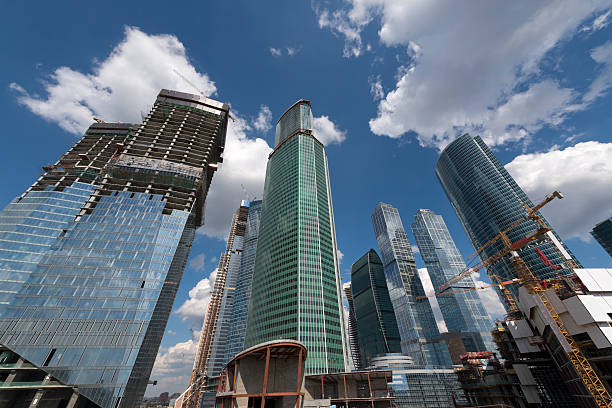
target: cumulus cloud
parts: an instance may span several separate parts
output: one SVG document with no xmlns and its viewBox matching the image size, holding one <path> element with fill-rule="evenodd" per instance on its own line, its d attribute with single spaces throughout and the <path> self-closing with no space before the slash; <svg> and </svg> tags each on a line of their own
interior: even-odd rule
<svg viewBox="0 0 612 408">
<path fill-rule="evenodd" d="M 314 117 L 313 129 L 315 137 L 322 143 L 325 145 L 335 144 L 333 143 L 339 144 L 343 142 L 346 138 L 346 131 L 341 130 L 330 120 L 328 116 L 324 115 L 319 117 Z"/>
<path fill-rule="evenodd" d="M 174 35 L 149 35 L 134 27 L 125 27 L 125 38 L 114 48 L 106 59 L 94 64 L 91 73 L 83 73 L 64 66 L 57 69 L 42 83 L 47 96 L 40 97 L 29 93 L 18 84 L 13 83 L 9 86 L 18 93 L 18 101 L 33 112 L 49 121 L 54 122 L 70 133 L 81 134 L 92 122 L 92 117 L 97 116 L 109 121 L 118 121 L 129 122 L 140 121 L 139 112 L 147 112 L 160 89 L 165 88 L 194 93 L 201 91 L 206 95 L 214 95 L 216 91 L 215 83 L 206 75 L 198 72 L 188 58 L 183 44 Z M 173 71 L 180 73 L 199 89 L 195 89 Z"/>
<path fill-rule="evenodd" d="M 550 79 L 541 77 L 540 64 L 549 52 L 562 41 L 574 35 L 583 21 L 609 9 L 610 3 L 606 0 L 588 2 L 569 0 L 553 3 L 522 1 L 499 4 L 477 3 L 407 2 L 403 0 L 350 0 L 348 8 L 334 11 L 315 8 L 321 27 L 326 27 L 345 39 L 344 56 L 360 56 L 363 46 L 361 35 L 368 24 L 380 24 L 378 33 L 381 43 L 388 47 L 405 47 L 406 53 L 399 69 L 395 87 L 378 102 L 378 115 L 369 122 L 372 133 L 397 138 L 414 131 L 421 145 L 443 147 L 461 133 L 467 131 L 482 134 L 490 146 L 526 138 L 543 127 L 559 125 L 569 112 L 584 108 L 574 90 L 562 86 Z M 381 97 L 375 88 L 374 98 Z"/>
<path fill-rule="evenodd" d="M 448 332 L 448 330 L 443 317 L 441 311 L 439 304 L 436 297 L 433 296 L 428 298 L 431 307 L 439 330 L 442 332 Z M 431 295 L 435 293 L 435 289 L 434 288 L 427 270 L 427 268 L 419 268 L 418 271 L 419 277 L 421 281 L 426 295 Z"/>
<path fill-rule="evenodd" d="M 217 273 L 217 268 L 210 275 L 210 276 L 199 281 L 189 292 L 189 297 L 174 313 L 180 316 L 183 322 L 187 322 L 192 329 L 200 329 L 203 323 L 209 302 L 210 301 Z"/>
<path fill-rule="evenodd" d="M 562 149 L 557 149 L 541 153 L 524 154 L 517 157 L 505 166 L 509 172 L 532 200 L 537 202 L 555 190 L 560 190 L 566 197 L 561 201 L 555 201 L 543 208 L 542 212 L 553 227 L 563 238 L 572 238 L 576 237 L 586 240 L 590 239 L 589 232 L 596 223 L 612 216 L 612 161 L 612 143 L 589 141 Z"/>
<path fill-rule="evenodd" d="M 270 47 L 269 50 L 272 56 L 276 57 L 280 57 L 282 54 L 282 50 L 279 48 Z"/>
<path fill-rule="evenodd" d="M 188 267 L 196 271 L 200 271 L 203 270 L 205 263 L 205 255 L 202 253 L 194 256 L 190 259 Z"/>
<path fill-rule="evenodd" d="M 149 386 L 145 395 L 159 395 L 159 393 L 167 391 L 171 394 L 175 392 L 183 392 L 188 386 L 197 349 L 197 341 L 189 340 L 184 342 L 180 342 L 167 348 L 160 348 L 150 378 L 158 381 L 157 386 Z"/>
<path fill-rule="evenodd" d="M 503 304 L 501 301 L 499 296 L 495 290 L 491 287 L 488 288 L 476 290 L 482 302 L 485 309 L 493 321 L 507 315 Z M 482 286 L 491 284 L 487 277 L 484 277 L 484 273 L 479 276 L 480 277 L 474 279 L 475 286 Z"/>
<path fill-rule="evenodd" d="M 269 107 L 265 105 L 261 105 L 260 110 L 257 117 L 253 123 L 254 128 L 259 131 L 263 133 L 269 131 L 272 127 L 272 113 Z"/>
</svg>

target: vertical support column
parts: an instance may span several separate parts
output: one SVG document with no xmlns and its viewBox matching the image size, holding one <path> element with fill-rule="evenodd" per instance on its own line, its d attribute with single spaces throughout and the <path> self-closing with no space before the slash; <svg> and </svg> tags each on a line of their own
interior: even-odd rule
<svg viewBox="0 0 612 408">
<path fill-rule="evenodd" d="M 269 346 L 267 347 L 266 348 L 266 358 L 264 374 L 264 379 L 262 392 L 261 397 L 261 408 L 265 408 L 265 398 L 267 394 L 268 372 L 269 372 L 270 352 L 270 346 Z"/>
<path fill-rule="evenodd" d="M 324 399 L 324 389 L 323 374 L 321 374 L 321 399 Z"/>
<path fill-rule="evenodd" d="M 344 394 L 345 404 L 345 408 L 348 408 L 348 396 L 347 391 L 346 378 L 346 374 L 342 374 L 344 386 Z"/>
<path fill-rule="evenodd" d="M 302 354 L 303 352 L 301 348 L 300 349 L 298 357 L 298 368 L 297 387 L 296 404 L 296 408 L 299 408 L 300 404 L 300 397 L 302 378 Z"/>
<path fill-rule="evenodd" d="M 236 384 L 237 372 L 237 360 L 235 360 L 234 365 L 233 385 L 233 393 L 236 394 L 237 394 Z"/>
<path fill-rule="evenodd" d="M 385 383 L 387 391 L 387 397 L 391 397 L 390 396 L 389 388 L 387 378 L 387 374 L 385 371 Z M 389 408 L 392 408 L 392 403 L 390 398 L 389 401 Z"/>
<path fill-rule="evenodd" d="M 370 372 L 368 371 L 367 373 L 367 377 L 369 389 L 369 395 L 371 402 L 371 407 L 374 408 L 374 397 L 371 384 L 370 376 Z"/>
</svg>

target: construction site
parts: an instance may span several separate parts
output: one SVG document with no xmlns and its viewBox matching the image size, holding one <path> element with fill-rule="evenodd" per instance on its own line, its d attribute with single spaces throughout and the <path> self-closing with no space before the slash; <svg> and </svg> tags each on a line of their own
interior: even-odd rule
<svg viewBox="0 0 612 408">
<path fill-rule="evenodd" d="M 505 302 L 507 317 L 497 322 L 492 333 L 499 355 L 493 352 L 463 354 L 460 358 L 463 365 L 455 370 L 468 402 L 468 407 L 612 407 L 612 351 L 612 269 L 582 269 L 556 238 L 538 211 L 552 200 L 564 198 L 560 192 L 556 191 L 531 209 L 525 204 L 525 215 L 497 235 L 470 257 L 481 256 L 482 261 L 437 288 L 438 292 L 427 297 L 448 295 L 459 291 L 476 290 L 494 286 Z M 494 284 L 449 290 L 454 283 L 502 259 L 511 260 L 515 278 L 503 281 L 494 275 L 490 276 Z M 518 252 L 534 251 L 543 263 L 556 277 L 546 279 L 537 279 Z M 548 241 L 564 260 L 562 265 L 555 265 L 539 250 L 538 244 Z M 508 237 L 509 233 L 521 227 L 528 220 L 536 224 L 537 229 L 513 242 Z M 482 256 L 483 251 L 494 244 L 501 248 L 488 257 Z"/>
</svg>

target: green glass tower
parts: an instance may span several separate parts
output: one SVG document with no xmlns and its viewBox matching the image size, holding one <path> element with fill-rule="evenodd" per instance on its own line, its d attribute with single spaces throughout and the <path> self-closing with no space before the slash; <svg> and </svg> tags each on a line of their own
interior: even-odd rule
<svg viewBox="0 0 612 408">
<path fill-rule="evenodd" d="M 245 348 L 267 341 L 279 339 L 295 339 L 305 344 L 308 350 L 306 374 L 341 372 L 345 370 L 346 352 L 336 240 L 327 161 L 324 147 L 312 132 L 313 117 L 309 101 L 299 100 L 280 117 L 276 127 L 275 148 L 270 155 L 267 166 L 259 234 L 245 342 Z"/>
</svg>

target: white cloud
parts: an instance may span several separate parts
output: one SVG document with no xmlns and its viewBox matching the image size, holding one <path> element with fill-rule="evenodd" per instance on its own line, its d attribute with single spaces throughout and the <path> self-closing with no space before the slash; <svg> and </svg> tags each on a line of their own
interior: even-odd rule
<svg viewBox="0 0 612 408">
<path fill-rule="evenodd" d="M 583 21 L 609 8 L 610 0 L 593 1 L 569 0 L 552 3 L 526 1 L 498 3 L 454 3 L 394 0 L 350 0 L 348 9 L 334 11 L 315 9 L 320 25 L 345 38 L 344 56 L 359 56 L 362 52 L 361 33 L 369 23 L 379 25 L 378 35 L 382 44 L 388 47 L 406 47 L 407 52 L 401 65 L 395 87 L 379 102 L 377 117 L 370 120 L 370 128 L 376 134 L 396 138 L 414 131 L 422 145 L 442 147 L 466 130 L 482 134 L 488 143 L 492 145 L 525 138 L 546 125 L 554 126 L 563 121 L 566 113 L 582 108 L 577 102 L 575 92 L 541 76 L 540 63 L 547 54 L 562 41 L 574 35 Z M 523 121 L 521 113 L 529 114 Z"/>
<path fill-rule="evenodd" d="M 56 123 L 70 133 L 80 134 L 93 122 L 92 117 L 97 116 L 108 121 L 140 122 L 139 111 L 147 112 L 161 88 L 165 88 L 194 93 L 198 92 L 173 71 L 178 71 L 206 95 L 213 95 L 216 91 L 216 87 L 206 74 L 199 73 L 187 58 L 185 47 L 174 35 L 149 35 L 134 27 L 126 27 L 124 40 L 115 47 L 107 58 L 92 67 L 92 73 L 82 73 L 65 66 L 55 70 L 43 84 L 46 94 L 45 98 L 30 94 L 16 83 L 9 86 L 18 92 L 18 101 L 35 113 L 52 122 Z"/>
<path fill-rule="evenodd" d="M 196 271 L 200 271 L 203 270 L 205 263 L 205 255 L 202 253 L 194 256 L 190 259 L 188 267 Z"/>
<path fill-rule="evenodd" d="M 435 296 L 428 297 L 428 299 L 434 315 L 438 328 L 442 332 L 448 332 L 439 304 Z M 418 268 L 419 279 L 420 278 L 426 295 L 433 295 L 435 292 L 434 288 L 427 270 L 427 268 Z"/>
<path fill-rule="evenodd" d="M 288 56 L 292 56 L 296 54 L 298 51 L 298 49 L 294 47 L 286 47 L 287 54 Z"/>
<path fill-rule="evenodd" d="M 207 279 L 205 278 L 199 281 L 189 292 L 189 297 L 174 313 L 180 316 L 183 322 L 188 322 L 193 329 L 200 329 L 203 323 L 211 297 L 217 272 L 216 268 Z"/>
<path fill-rule="evenodd" d="M 259 131 L 263 133 L 269 131 L 272 127 L 272 113 L 269 107 L 265 105 L 261 105 L 260 110 L 257 117 L 253 123 L 254 128 Z"/>
<path fill-rule="evenodd" d="M 419 245 L 413 244 L 411 244 L 411 248 L 413 252 L 413 254 L 420 254 L 420 250 L 418 246 Z M 425 270 L 427 269 L 425 268 L 424 268 Z"/>
<path fill-rule="evenodd" d="M 346 138 L 346 131 L 343 131 L 337 128 L 336 124 L 331 121 L 328 116 L 324 115 L 322 116 L 314 118 L 313 128 L 315 137 L 322 143 L 327 146 L 327 145 L 335 143 L 339 144 L 343 142 Z"/>
<path fill-rule="evenodd" d="M 555 230 L 564 238 L 578 237 L 586 240 L 590 239 L 589 232 L 596 223 L 612 216 L 612 161 L 612 143 L 604 143 L 588 141 L 560 150 L 554 150 L 542 153 L 525 154 L 517 157 L 505 167 L 532 200 L 536 203 L 555 190 L 560 190 L 566 197 L 560 201 L 555 200 L 543 208 L 542 212 Z"/>
<path fill-rule="evenodd" d="M 18 101 L 40 116 L 57 124 L 71 133 L 80 134 L 93 122 L 92 117 L 97 116 L 109 121 L 140 122 L 140 112 L 147 112 L 160 89 L 165 88 L 193 93 L 198 92 L 174 71 L 178 71 L 206 95 L 213 95 L 216 91 L 215 85 L 206 74 L 200 73 L 190 62 L 183 44 L 174 35 L 149 35 L 134 27 L 126 27 L 124 40 L 116 46 L 108 57 L 92 67 L 92 73 L 82 73 L 67 67 L 59 67 L 44 85 L 46 97 L 32 96 L 18 84 L 13 83 L 8 86 L 17 93 Z M 253 129 L 234 112 L 237 121 L 229 121 L 223 163 L 213 179 L 206 206 L 205 226 L 198 231 L 210 236 L 224 239 L 233 213 L 243 198 L 241 183 L 251 192 L 258 194 L 262 191 L 267 157 L 271 149 L 263 139 L 247 137 L 247 133 Z"/>
<path fill-rule="evenodd" d="M 593 49 L 590 54 L 594 61 L 602 65 L 601 71 L 594 81 L 590 84 L 589 89 L 583 98 L 584 103 L 589 103 L 604 95 L 612 85 L 612 41 L 610 41 L 605 44 Z"/>
<path fill-rule="evenodd" d="M 379 75 L 375 78 L 371 78 L 369 84 L 370 82 L 370 92 L 374 100 L 377 101 L 383 99 L 385 95 L 382 85 L 381 75 Z"/>
<path fill-rule="evenodd" d="M 279 48 L 270 47 L 269 50 L 272 56 L 276 57 L 280 57 L 282 54 L 282 50 Z"/>
<path fill-rule="evenodd" d="M 337 255 L 338 263 L 341 263 L 344 256 L 344 255 L 338 248 L 337 251 Z"/>
<path fill-rule="evenodd" d="M 612 13 L 612 10 L 608 10 L 607 12 L 601 14 L 595 18 L 591 24 L 584 25 L 580 30 L 585 32 L 592 31 L 596 31 L 604 28 L 608 26 L 610 21 L 610 17 Z"/>
<path fill-rule="evenodd" d="M 476 290 L 482 302 L 485 309 L 493 321 L 506 315 L 506 311 L 496 291 L 491 287 L 488 288 Z M 488 281 L 482 280 L 483 278 L 482 273 L 479 277 L 474 279 L 475 286 L 481 286 L 488 285 L 491 283 Z"/>
<path fill-rule="evenodd" d="M 184 342 L 180 342 L 167 348 L 160 348 L 150 378 L 158 381 L 156 386 L 148 385 L 146 395 L 157 395 L 161 392 L 167 391 L 171 394 L 175 392 L 183 392 L 188 386 L 193 367 L 195 356 L 197 349 L 197 343 L 190 339 Z"/>
</svg>

